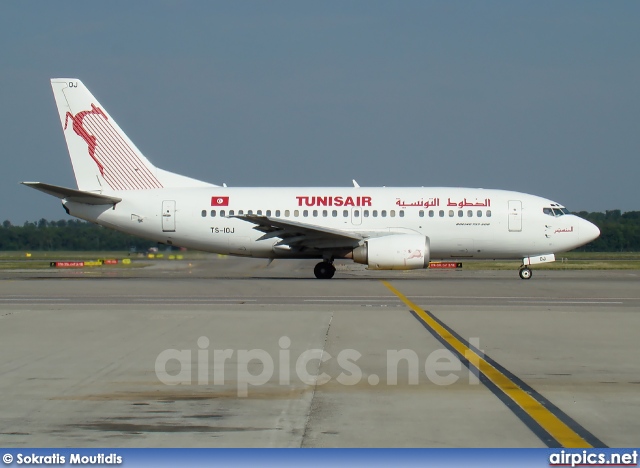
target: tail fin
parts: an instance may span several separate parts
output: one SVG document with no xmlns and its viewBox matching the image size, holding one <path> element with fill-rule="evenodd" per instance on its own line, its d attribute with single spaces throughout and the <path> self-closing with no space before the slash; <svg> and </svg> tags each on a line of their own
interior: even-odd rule
<svg viewBox="0 0 640 468">
<path fill-rule="evenodd" d="M 101 191 L 107 189 L 114 191 L 155 189 L 167 187 L 213 186 L 207 183 L 161 170 L 153 165 L 136 147 L 80 80 L 61 78 L 51 80 L 52 87 L 79 190 L 87 191 Z"/>
</svg>

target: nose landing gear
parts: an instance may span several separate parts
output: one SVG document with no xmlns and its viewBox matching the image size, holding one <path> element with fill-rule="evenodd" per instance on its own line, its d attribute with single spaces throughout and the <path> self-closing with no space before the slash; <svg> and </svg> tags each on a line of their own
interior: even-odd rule
<svg viewBox="0 0 640 468">
<path fill-rule="evenodd" d="M 520 267 L 519 271 L 519 275 L 521 279 L 526 280 L 530 279 L 532 276 L 532 270 L 527 267 L 523 265 L 523 266 Z"/>
</svg>

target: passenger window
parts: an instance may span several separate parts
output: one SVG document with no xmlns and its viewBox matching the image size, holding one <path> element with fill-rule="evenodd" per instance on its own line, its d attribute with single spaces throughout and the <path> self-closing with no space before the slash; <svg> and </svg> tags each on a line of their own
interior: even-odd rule
<svg viewBox="0 0 640 468">
<path fill-rule="evenodd" d="M 357 218 L 360 216 L 359 211 L 360 210 L 354 210 L 353 215 L 356 219 Z"/>
<path fill-rule="evenodd" d="M 345 217 L 345 218 L 349 216 L 349 214 L 348 210 L 343 210 L 343 217 Z"/>
<path fill-rule="evenodd" d="M 464 213 L 463 214 L 463 210 L 458 210 L 458 217 L 463 217 Z"/>
<path fill-rule="evenodd" d="M 210 215 L 211 217 L 215 217 L 216 215 L 216 210 L 211 210 Z"/>
<path fill-rule="evenodd" d="M 275 212 L 275 216 L 278 217 L 282 216 L 281 215 L 281 211 L 280 210 L 276 210 Z"/>
<path fill-rule="evenodd" d="M 323 210 L 323 217 L 327 217 L 328 216 L 328 212 L 327 210 Z"/>
<path fill-rule="evenodd" d="M 309 212 L 307 211 L 309 210 L 303 210 L 303 215 L 304 217 L 308 217 Z"/>
<path fill-rule="evenodd" d="M 377 210 L 373 210 L 373 214 L 372 212 L 373 217 L 377 217 L 378 216 L 378 212 Z"/>
<path fill-rule="evenodd" d="M 399 211 L 399 215 L 400 217 L 404 217 L 405 213 L 404 211 Z"/>
<path fill-rule="evenodd" d="M 395 217 L 395 210 L 390 210 L 390 217 Z"/>
<path fill-rule="evenodd" d="M 299 217 L 299 210 L 294 210 L 294 217 Z"/>
<path fill-rule="evenodd" d="M 482 217 L 482 212 L 483 211 L 479 210 L 477 212 L 477 217 Z"/>
<path fill-rule="evenodd" d="M 202 217 L 206 217 L 207 212 L 206 210 L 202 210 L 201 215 Z"/>
<path fill-rule="evenodd" d="M 247 213 L 248 215 L 252 215 L 253 214 L 253 210 L 248 210 Z"/>
<path fill-rule="evenodd" d="M 468 210 L 467 212 L 467 216 L 470 217 L 474 216 L 473 215 L 473 214 L 472 210 Z"/>
<path fill-rule="evenodd" d="M 234 216 L 234 212 L 235 214 L 234 210 L 230 210 L 229 212 L 229 216 Z"/>
<path fill-rule="evenodd" d="M 419 217 L 424 217 L 424 212 L 425 211 L 421 210 L 419 212 Z"/>
<path fill-rule="evenodd" d="M 285 217 L 290 217 L 290 210 L 285 210 Z"/>
<path fill-rule="evenodd" d="M 444 217 L 445 213 L 444 210 L 440 210 L 439 213 L 439 217 Z"/>
<path fill-rule="evenodd" d="M 244 211 L 243 210 L 239 210 L 238 213 L 239 215 L 243 215 L 244 213 Z"/>
<path fill-rule="evenodd" d="M 337 217 L 338 213 L 337 214 L 337 210 L 332 210 L 332 217 Z"/>
<path fill-rule="evenodd" d="M 257 210 L 257 215 L 261 216 L 262 214 L 262 210 Z"/>
<path fill-rule="evenodd" d="M 487 210 L 486 215 L 487 217 L 491 217 L 492 215 L 492 214 L 491 210 Z"/>
<path fill-rule="evenodd" d="M 453 217 L 454 216 L 454 212 L 453 210 L 449 210 L 449 217 Z"/>
<path fill-rule="evenodd" d="M 387 213 L 386 210 L 382 210 L 381 213 L 381 217 L 386 217 Z"/>
<path fill-rule="evenodd" d="M 369 210 L 364 210 L 363 212 L 363 216 L 365 217 L 369 217 Z"/>
<path fill-rule="evenodd" d="M 429 217 L 434 217 L 434 212 L 435 211 L 431 210 L 429 212 Z"/>
<path fill-rule="evenodd" d="M 318 215 L 318 210 L 313 210 L 313 217 L 317 217 Z"/>
<path fill-rule="evenodd" d="M 224 210 L 220 210 L 219 215 L 220 213 L 220 217 L 224 217 L 225 216 L 225 212 Z"/>
<path fill-rule="evenodd" d="M 269 217 L 271 216 L 271 210 L 266 210 L 266 216 Z"/>
</svg>

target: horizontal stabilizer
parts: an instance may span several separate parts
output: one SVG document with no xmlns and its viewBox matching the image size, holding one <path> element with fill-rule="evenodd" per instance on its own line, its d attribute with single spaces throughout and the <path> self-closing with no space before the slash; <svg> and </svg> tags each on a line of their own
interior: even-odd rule
<svg viewBox="0 0 640 468">
<path fill-rule="evenodd" d="M 114 205 L 122 201 L 122 198 L 113 197 L 74 189 L 36 182 L 22 182 L 22 184 L 50 195 L 73 202 L 82 203 L 92 205 Z"/>
</svg>

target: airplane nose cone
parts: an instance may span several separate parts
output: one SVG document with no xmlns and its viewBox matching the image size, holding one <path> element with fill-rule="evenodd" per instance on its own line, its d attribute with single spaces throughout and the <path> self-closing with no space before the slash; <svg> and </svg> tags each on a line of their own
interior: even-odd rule
<svg viewBox="0 0 640 468">
<path fill-rule="evenodd" d="M 583 220 L 580 227 L 580 238 L 582 242 L 587 243 L 592 241 L 599 237 L 600 231 L 598 227 L 589 221 Z"/>
</svg>

